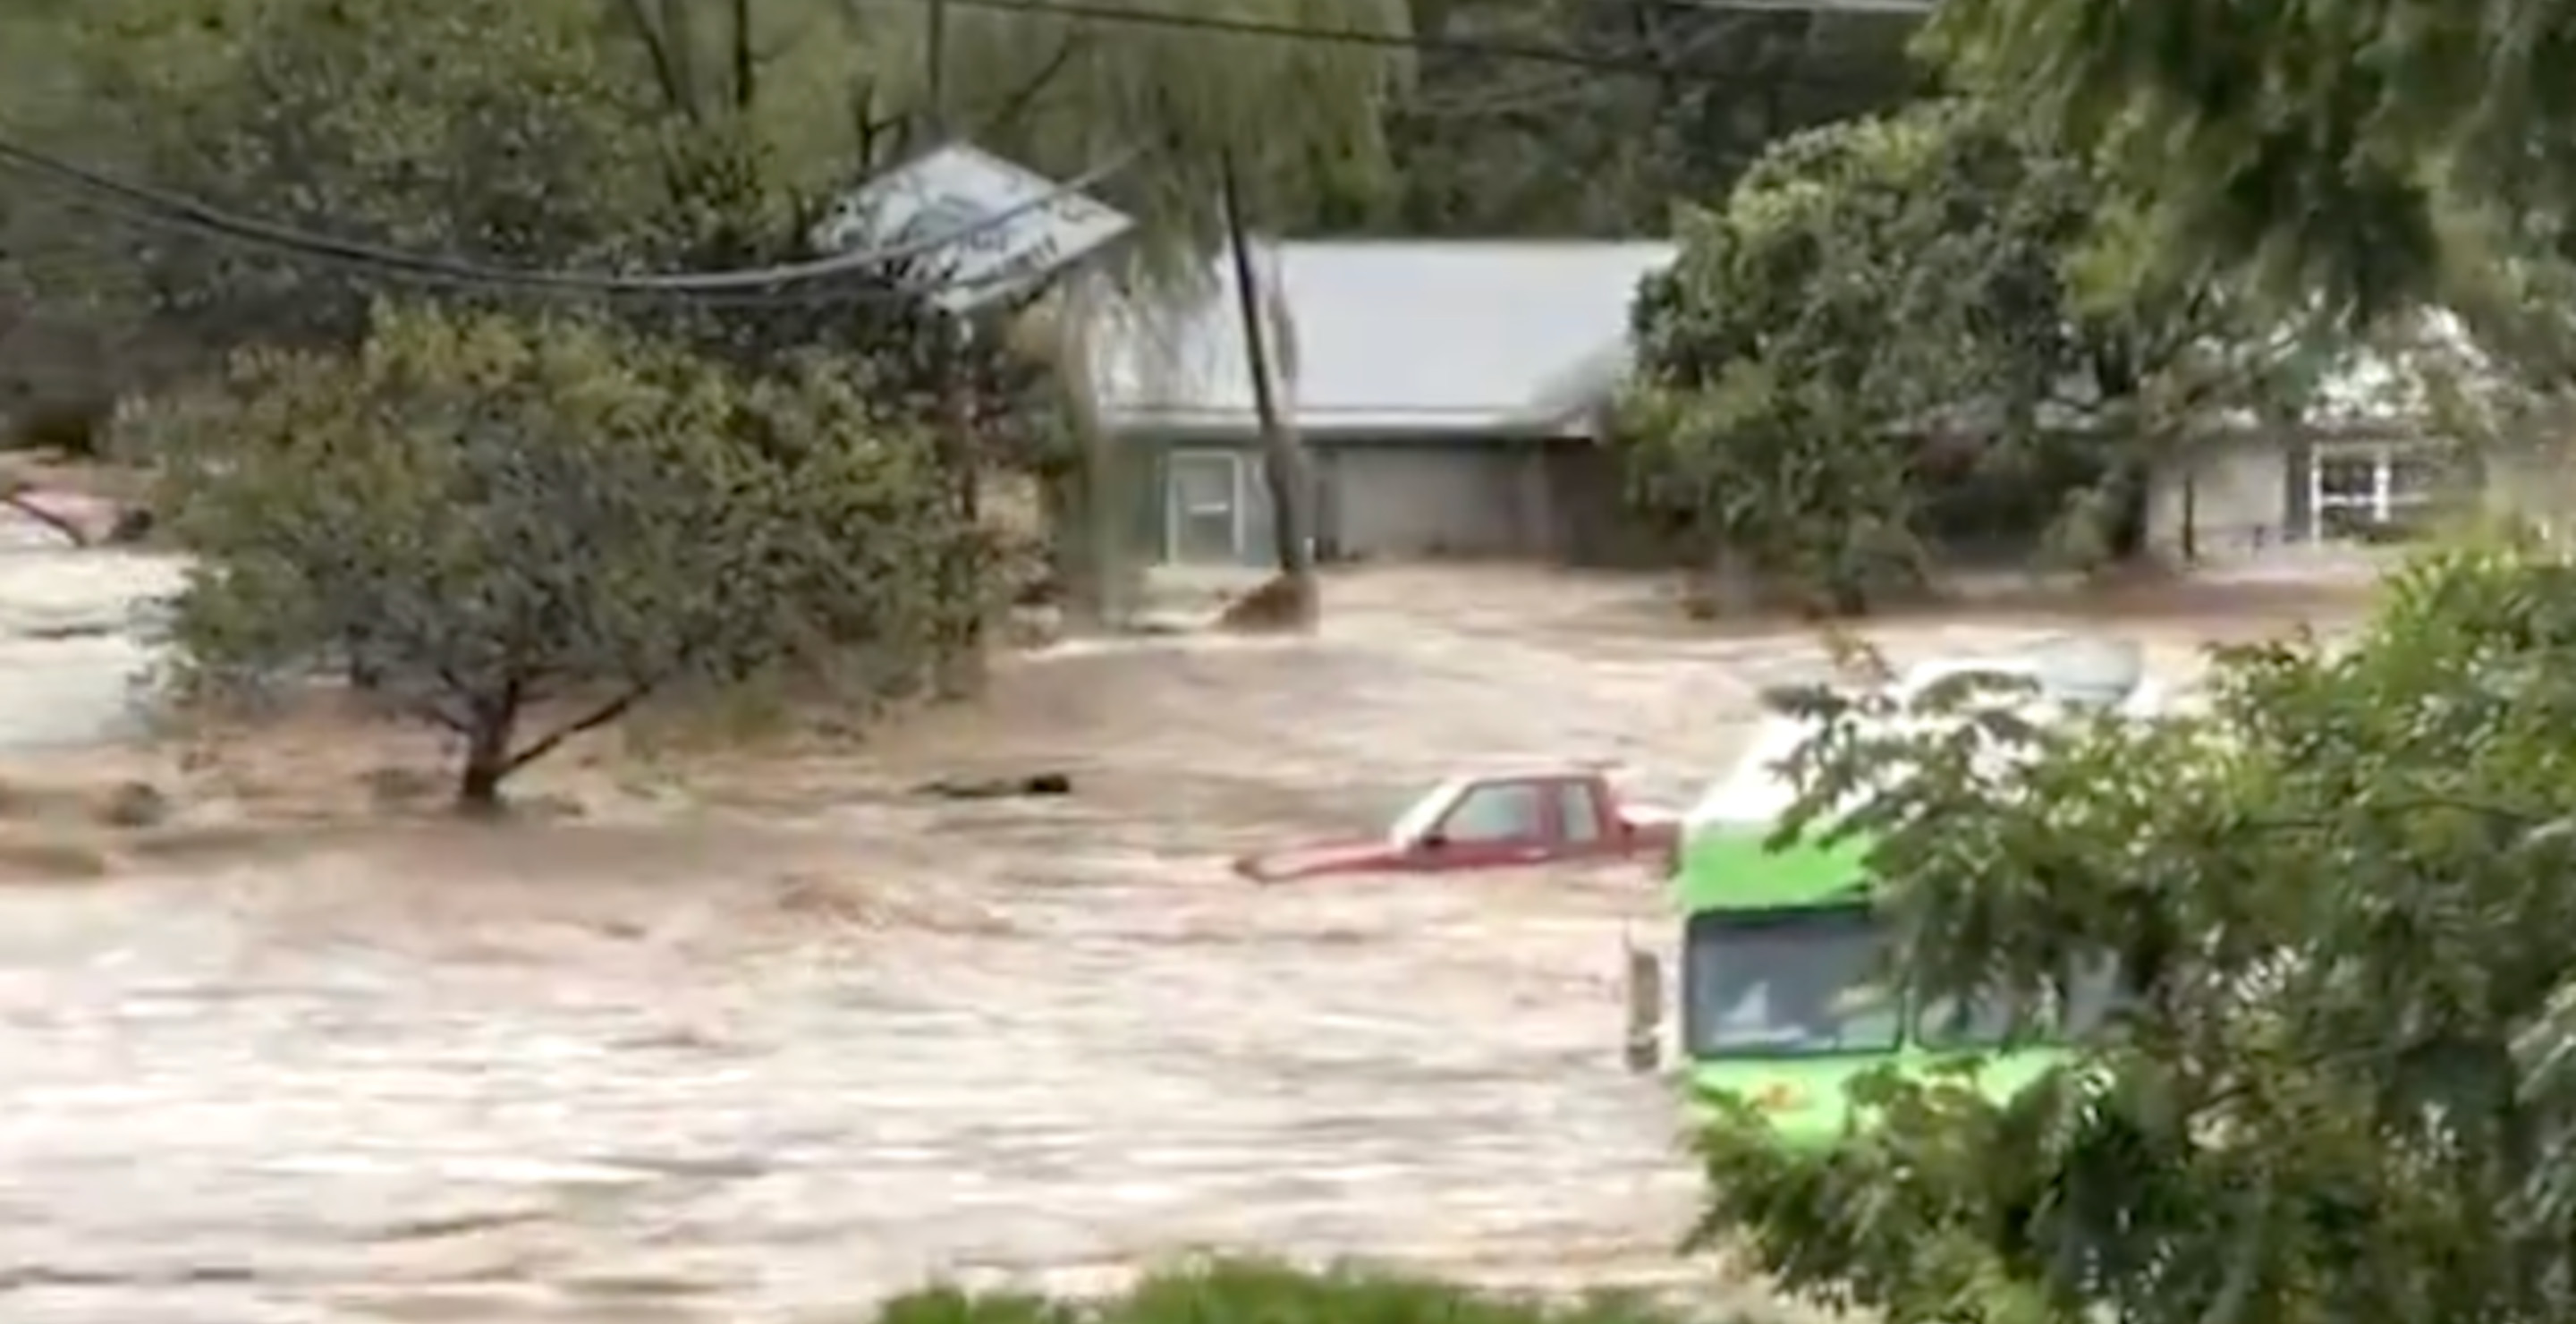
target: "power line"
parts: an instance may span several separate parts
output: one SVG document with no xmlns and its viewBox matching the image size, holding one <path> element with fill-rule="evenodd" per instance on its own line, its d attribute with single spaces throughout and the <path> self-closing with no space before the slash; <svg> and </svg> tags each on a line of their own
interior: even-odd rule
<svg viewBox="0 0 2576 1324">
<path fill-rule="evenodd" d="M 881 284 L 852 285 L 843 280 L 812 279 L 790 287 L 675 291 L 657 288 L 576 291 L 586 296 L 608 299 L 684 299 L 690 306 L 708 309 L 762 309 L 904 303 L 955 293 L 1005 288 L 1030 282 L 1030 274 L 1022 271 L 1004 270 L 966 278 L 898 276 Z M 388 270 L 374 261 L 337 252 L 243 239 L 239 234 L 184 217 L 143 210 L 99 207 L 112 217 L 173 233 L 255 246 L 327 266 L 401 280 L 428 288 L 476 290 L 505 289 L 528 293 L 525 284 L 495 285 L 491 282 L 411 269 Z M 84 199 L 73 205 L 97 206 L 97 199 Z M 577 293 L 560 289 L 543 289 L 535 293 Z"/>
<path fill-rule="evenodd" d="M 512 267 L 427 255 L 308 231 L 213 207 L 196 199 L 138 185 L 0 137 L 0 167 L 12 167 L 70 185 L 106 210 L 149 224 L 432 284 L 545 290 L 592 295 L 664 295 L 752 305 L 926 293 L 929 289 L 837 291 L 780 289 L 909 263 L 1091 188 L 1132 164 L 1138 154 L 1129 153 L 1034 198 L 940 234 L 809 261 L 749 270 L 632 276 Z M 931 0 L 962 8 L 1164 28 L 1180 31 L 1490 56 L 1591 70 L 1668 77 L 1706 72 L 1638 53 L 1611 54 L 1522 42 L 1379 32 L 1213 15 L 1166 12 L 1075 0 Z M 1579 92 L 1579 77 L 1547 90 L 1534 84 L 1518 91 L 1541 103 Z M 950 289 L 1009 283 L 1016 276 L 948 283 Z M 1434 115 L 1474 112 L 1460 106 L 1433 110 Z M 924 3 L 920 0 L 853 0 L 857 3 Z M 1705 41 L 1686 43 L 1681 53 L 1696 54 Z M 1510 110 L 1509 102 L 1496 102 L 1490 111 Z"/>
<path fill-rule="evenodd" d="M 323 235 L 223 210 L 185 196 L 136 184 L 0 138 L 0 166 L 14 167 L 74 186 L 98 198 L 113 198 L 135 209 L 124 214 L 150 223 L 177 224 L 253 246 L 361 265 L 386 274 L 400 273 L 425 282 L 538 289 L 587 294 L 715 295 L 775 291 L 776 287 L 911 263 L 1089 189 L 1130 166 L 1140 154 L 1132 151 L 1028 200 L 938 234 L 804 262 L 740 271 L 628 276 L 511 267 L 429 256 L 380 245 Z"/>
</svg>

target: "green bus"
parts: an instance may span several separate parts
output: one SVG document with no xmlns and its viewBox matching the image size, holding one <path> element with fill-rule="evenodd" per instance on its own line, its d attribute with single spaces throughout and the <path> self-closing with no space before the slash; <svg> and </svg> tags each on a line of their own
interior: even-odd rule
<svg viewBox="0 0 2576 1324">
<path fill-rule="evenodd" d="M 1838 1142 L 1852 1121 L 1846 1087 L 1855 1077 L 1887 1064 L 1917 1069 L 1969 1057 L 1982 1058 L 1978 1087 L 2005 1097 L 2029 1084 L 2063 1055 L 2060 1045 L 2099 1026 L 2116 1001 L 2119 981 L 2108 969 L 2075 979 L 2047 1037 L 1998 1052 L 2012 1023 L 2011 1008 L 1912 1004 L 1888 991 L 1881 979 L 1887 936 L 1873 903 L 1867 840 L 1802 841 L 1772 852 L 1766 840 L 1796 797 L 1778 765 L 1812 734 L 1806 722 L 1776 713 L 1730 777 L 1713 786 L 1688 815 L 1674 861 L 1673 899 L 1679 914 L 1677 1046 L 1684 1080 L 1693 1096 L 1731 1095 L 1753 1104 L 1788 1145 L 1817 1148 Z M 2111 702 L 2128 711 L 2147 711 L 2156 700 L 2134 673 L 2108 697 L 2096 686 L 2054 685 L 2044 659 L 1930 663 L 1898 682 L 1899 696 L 1971 670 L 2031 681 L 2063 702 Z M 1629 1040 L 1631 1067 L 1648 1071 L 1662 1065 L 1663 963 L 1653 955 L 1632 952 Z"/>
</svg>

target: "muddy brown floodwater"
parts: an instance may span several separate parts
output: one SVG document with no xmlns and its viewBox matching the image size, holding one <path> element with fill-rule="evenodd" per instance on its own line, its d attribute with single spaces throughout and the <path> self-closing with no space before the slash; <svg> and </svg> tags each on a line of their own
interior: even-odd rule
<svg viewBox="0 0 2576 1324">
<path fill-rule="evenodd" d="M 1228 877 L 1223 858 L 1261 842 L 1381 819 L 1412 788 L 1475 758 L 1527 755 L 1625 759 L 1647 790 L 1678 796 L 1734 753 L 1758 684 L 1819 672 L 1823 652 L 1800 635 L 1725 640 L 1678 629 L 1633 581 L 1419 571 L 1338 583 L 1322 638 L 1270 644 L 1177 639 L 1062 649 L 1006 667 L 986 705 L 923 717 L 860 752 L 706 766 L 698 794 L 647 793 L 576 765 L 548 775 L 591 803 L 582 823 L 469 832 L 444 826 L 338 828 L 191 863 L 132 864 L 109 882 L 0 891 L 0 1030 L 10 1091 L 0 1118 L 0 1313 L 25 1320 L 229 1324 L 354 1320 L 742 1324 L 814 1318 L 938 1276 L 1068 1289 L 1108 1286 L 1130 1267 L 1203 1246 L 1375 1258 L 1505 1285 L 1626 1284 L 1749 1297 L 1672 1254 L 1693 1193 L 1668 1093 L 1619 1070 L 1616 975 L 1622 927 L 1656 923 L 1657 896 L 1643 875 L 1347 882 L 1255 890 Z M 1071 768 L 1081 794 L 1055 802 L 930 804 L 900 794 L 920 776 L 1038 763 Z M 2039 619 L 1883 630 L 1898 656 L 2011 646 L 2066 627 Z"/>
</svg>

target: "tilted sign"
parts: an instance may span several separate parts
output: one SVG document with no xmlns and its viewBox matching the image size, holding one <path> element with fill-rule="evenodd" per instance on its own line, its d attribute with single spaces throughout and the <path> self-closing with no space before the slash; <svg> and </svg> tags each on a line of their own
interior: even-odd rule
<svg viewBox="0 0 2576 1324">
<path fill-rule="evenodd" d="M 818 248 L 827 253 L 859 248 L 906 247 L 947 234 L 962 234 L 956 242 L 937 245 L 906 261 L 901 268 L 930 289 L 930 299 L 958 313 L 1016 294 L 1118 238 L 1133 227 L 1131 218 L 1079 192 L 969 145 L 945 146 L 861 186 L 840 204 L 814 235 Z"/>
</svg>

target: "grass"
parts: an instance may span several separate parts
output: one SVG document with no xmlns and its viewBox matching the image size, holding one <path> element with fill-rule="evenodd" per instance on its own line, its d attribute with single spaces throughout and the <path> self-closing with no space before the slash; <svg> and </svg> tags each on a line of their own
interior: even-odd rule
<svg viewBox="0 0 2576 1324">
<path fill-rule="evenodd" d="M 1310 1270 L 1263 1259 L 1220 1258 L 1170 1267 L 1147 1275 L 1123 1292 L 1091 1300 L 1068 1300 L 1021 1293 L 974 1293 L 947 1286 L 920 1291 L 892 1300 L 868 1324 L 1707 1324 L 1707 1317 L 1690 1315 L 1634 1295 L 1605 1293 L 1566 1302 L 1486 1291 L 1426 1277 L 1356 1266 Z M 1771 1324 L 1760 1316 L 1737 1314 L 1721 1317 L 1719 1324 Z"/>
</svg>

